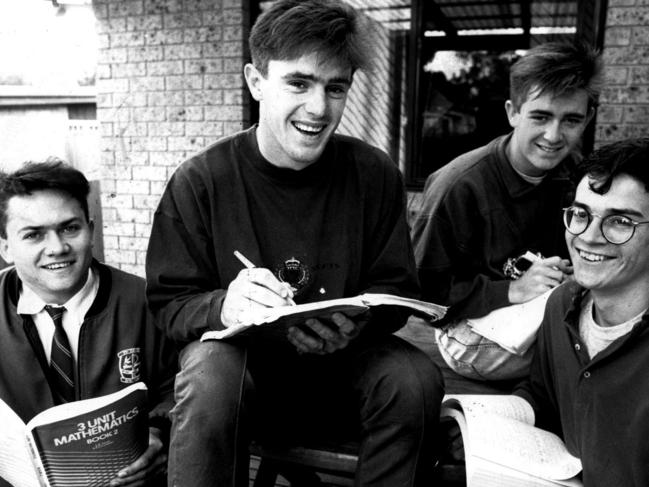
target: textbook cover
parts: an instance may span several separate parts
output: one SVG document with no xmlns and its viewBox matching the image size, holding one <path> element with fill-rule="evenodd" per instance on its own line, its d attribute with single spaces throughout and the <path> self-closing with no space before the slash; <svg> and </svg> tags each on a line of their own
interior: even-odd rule
<svg viewBox="0 0 649 487">
<path fill-rule="evenodd" d="M 144 453 L 148 445 L 148 413 L 146 409 L 146 385 L 140 382 L 110 395 L 55 406 L 37 415 L 25 425 L 20 419 L 4 402 L 0 401 L 0 415 L 8 432 L 0 441 L 0 475 L 15 486 L 26 487 L 91 487 L 108 486 L 119 470 L 131 464 Z"/>
</svg>

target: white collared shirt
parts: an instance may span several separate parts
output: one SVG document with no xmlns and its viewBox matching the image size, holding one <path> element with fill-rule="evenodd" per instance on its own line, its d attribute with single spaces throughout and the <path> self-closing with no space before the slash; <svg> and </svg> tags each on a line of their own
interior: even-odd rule
<svg viewBox="0 0 649 487">
<path fill-rule="evenodd" d="M 99 279 L 90 268 L 86 282 L 78 292 L 63 305 L 66 309 L 62 319 L 62 324 L 69 340 L 73 357 L 76 363 L 78 353 L 78 344 L 81 327 L 85 316 L 94 301 L 98 291 Z M 32 289 L 23 282 L 17 306 L 18 313 L 31 316 L 35 324 L 49 364 L 51 351 L 51 346 L 55 330 L 53 320 L 44 308 L 48 303 L 44 302 Z M 61 306 L 56 303 L 52 306 Z"/>
</svg>

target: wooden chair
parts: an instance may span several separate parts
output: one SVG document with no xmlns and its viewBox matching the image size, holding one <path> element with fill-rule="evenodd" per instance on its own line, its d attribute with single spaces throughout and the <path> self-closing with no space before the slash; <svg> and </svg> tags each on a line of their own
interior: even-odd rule
<svg viewBox="0 0 649 487">
<path fill-rule="evenodd" d="M 252 444 L 250 453 L 257 456 L 261 459 L 253 487 L 274 487 L 280 474 L 289 481 L 291 487 L 314 487 L 323 485 L 317 473 L 324 473 L 351 480 L 356 472 L 358 443 L 348 443 L 336 445 L 327 444 L 307 446 L 285 446 Z M 449 487 L 458 487 L 466 485 L 466 478 L 463 464 L 449 463 L 444 457 L 435 467 L 435 480 L 434 485 Z"/>
<path fill-rule="evenodd" d="M 274 487 L 279 473 L 289 481 L 292 487 L 311 487 L 322 485 L 318 473 L 324 473 L 351 479 L 354 475 L 358 458 L 357 456 L 358 444 L 350 443 L 334 446 L 330 445 L 304 446 L 289 446 L 261 445 L 253 442 L 250 453 L 261 458 L 253 487 Z"/>
</svg>

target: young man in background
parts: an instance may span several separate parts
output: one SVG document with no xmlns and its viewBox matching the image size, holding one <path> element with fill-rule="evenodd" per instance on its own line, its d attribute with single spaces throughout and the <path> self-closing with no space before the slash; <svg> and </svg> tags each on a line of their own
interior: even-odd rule
<svg viewBox="0 0 649 487">
<path fill-rule="evenodd" d="M 424 190 L 422 206 L 413 224 L 412 235 L 423 299 L 450 306 L 443 328 L 439 329 L 436 336 L 441 354 L 452 369 L 462 375 L 475 379 L 508 379 L 521 377 L 527 373 L 532 351 L 517 355 L 474 332 L 467 320 L 482 317 L 497 309 L 531 300 L 565 281 L 572 273 L 563 239 L 563 230 L 557 216 L 572 199 L 575 187 L 569 176 L 583 132 L 593 114 L 597 96 L 597 83 L 601 69 L 598 55 L 587 46 L 559 43 L 546 43 L 531 49 L 512 66 L 510 73 L 510 98 L 504 106 L 513 132 L 459 157 L 429 176 Z M 518 258 L 529 251 L 539 256 L 523 274 L 512 272 Z"/>
</svg>

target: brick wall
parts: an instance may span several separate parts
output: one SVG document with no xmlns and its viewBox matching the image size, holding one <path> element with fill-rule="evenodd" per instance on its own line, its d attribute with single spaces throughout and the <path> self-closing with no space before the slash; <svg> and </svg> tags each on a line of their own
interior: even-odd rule
<svg viewBox="0 0 649 487">
<path fill-rule="evenodd" d="M 603 56 L 605 65 L 606 81 L 600 100 L 595 138 L 598 145 L 629 137 L 644 136 L 649 135 L 649 0 L 608 0 L 607 18 Z"/>
<path fill-rule="evenodd" d="M 237 131 L 249 123 L 246 91 L 241 69 L 248 26 L 247 0 L 92 0 L 100 37 L 97 112 L 101 132 L 103 231 L 106 262 L 139 275 L 144 275 L 144 261 L 153 213 L 167 180 L 180 162 L 223 135 Z"/>
</svg>

